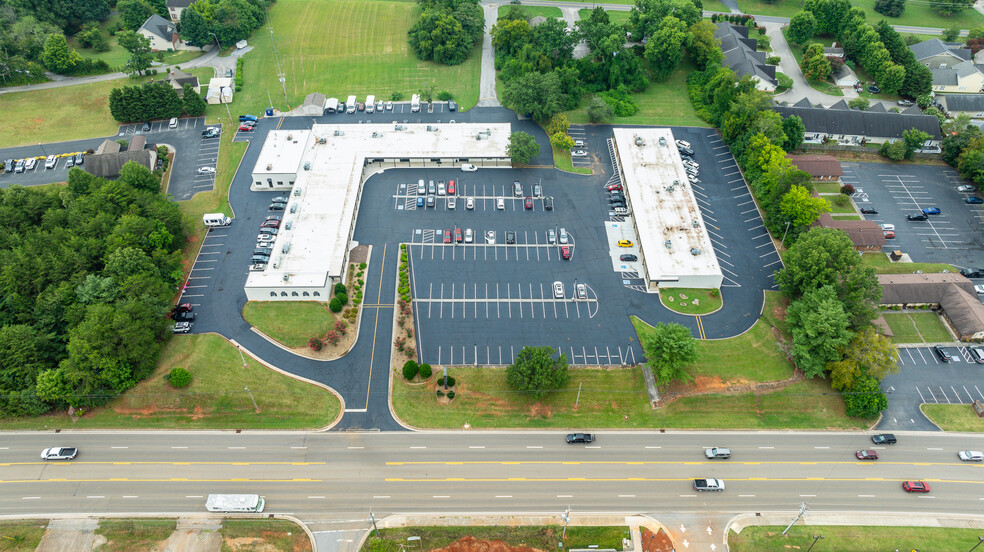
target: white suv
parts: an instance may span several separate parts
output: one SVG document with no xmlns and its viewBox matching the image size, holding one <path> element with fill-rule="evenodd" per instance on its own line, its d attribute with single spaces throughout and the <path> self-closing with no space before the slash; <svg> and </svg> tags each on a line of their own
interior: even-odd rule
<svg viewBox="0 0 984 552">
<path fill-rule="evenodd" d="M 52 169 L 56 166 L 57 159 L 54 155 L 50 155 L 46 158 L 45 165 L 45 169 Z"/>
</svg>

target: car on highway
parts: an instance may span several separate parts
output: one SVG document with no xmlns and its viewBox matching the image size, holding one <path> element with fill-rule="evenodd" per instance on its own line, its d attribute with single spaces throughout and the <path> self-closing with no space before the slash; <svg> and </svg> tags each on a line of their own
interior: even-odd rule
<svg viewBox="0 0 984 552">
<path fill-rule="evenodd" d="M 620 255 L 619 260 L 625 262 L 633 262 L 638 260 L 636 255 L 630 254 L 624 254 Z"/>
<path fill-rule="evenodd" d="M 942 347 L 938 345 L 934 346 L 933 350 L 936 356 L 943 362 L 947 363 L 952 360 L 952 355 L 942 348 Z"/>
<path fill-rule="evenodd" d="M 445 229 L 444 231 L 443 238 L 443 242 L 444 244 L 448 244 L 452 243 L 452 233 L 451 229 Z"/>
<path fill-rule="evenodd" d="M 630 240 L 622 239 L 623 240 L 618 240 L 617 243 L 618 247 L 632 247 L 634 243 Z"/>
<path fill-rule="evenodd" d="M 574 150 L 572 151 L 571 152 L 571 156 L 574 157 L 585 157 L 589 154 L 584 150 Z"/>
<path fill-rule="evenodd" d="M 975 196 L 971 196 L 964 199 L 965 203 L 970 204 L 984 204 L 984 199 Z"/>
<path fill-rule="evenodd" d="M 555 299 L 556 298 L 564 298 L 565 296 L 564 284 L 560 281 L 555 281 L 552 286 Z"/>
<path fill-rule="evenodd" d="M 979 462 L 984 461 L 984 452 L 980 451 L 967 450 L 958 452 L 958 458 L 963 461 L 970 461 Z"/>
<path fill-rule="evenodd" d="M 876 208 L 870 207 L 861 207 L 859 211 L 863 214 L 879 214 L 879 212 Z"/>
<path fill-rule="evenodd" d="M 200 167 L 196 170 L 197 174 L 204 175 L 216 174 L 216 169 L 213 167 Z"/>
<path fill-rule="evenodd" d="M 941 209 L 937 207 L 929 207 L 931 208 L 926 208 L 922 209 L 922 212 L 927 215 L 940 215 L 941 213 Z"/>
<path fill-rule="evenodd" d="M 902 483 L 902 489 L 907 492 L 912 493 L 930 493 L 930 486 L 926 483 L 922 481 L 906 481 Z"/>
<path fill-rule="evenodd" d="M 569 444 L 592 443 L 595 439 L 595 435 L 588 433 L 572 433 L 566 435 L 566 442 Z"/>
<path fill-rule="evenodd" d="M 473 197 L 467 197 L 465 201 L 465 205 L 466 209 L 470 210 L 474 210 L 475 202 Z"/>
<path fill-rule="evenodd" d="M 533 201 L 532 197 L 528 196 L 527 196 L 524 201 L 524 205 L 525 209 L 529 210 L 533 209 Z"/>
<path fill-rule="evenodd" d="M 731 457 L 731 453 L 729 448 L 719 447 L 713 447 L 705 449 L 705 457 L 708 459 L 727 459 Z"/>
<path fill-rule="evenodd" d="M 897 440 L 894 434 L 876 434 L 871 437 L 872 443 L 880 445 L 884 444 L 887 445 L 892 445 L 896 444 Z"/>
<path fill-rule="evenodd" d="M 42 451 L 40 456 L 42 460 L 69 460 L 74 459 L 77 455 L 79 449 L 72 447 L 50 447 L 52 448 L 47 448 Z"/>
<path fill-rule="evenodd" d="M 463 164 L 461 168 L 462 172 L 475 172 L 479 169 L 476 165 L 472 164 Z"/>
<path fill-rule="evenodd" d="M 860 460 L 877 460 L 878 456 L 877 452 L 873 450 L 860 450 L 856 452 L 856 458 Z"/>
<path fill-rule="evenodd" d="M 957 191 L 962 192 L 971 192 L 975 191 L 975 186 L 973 185 L 961 185 L 957 187 Z"/>
<path fill-rule="evenodd" d="M 566 246 L 561 246 L 560 250 L 562 259 L 566 260 L 570 260 L 571 258 L 571 252 L 570 247 L 565 245 Z"/>
</svg>

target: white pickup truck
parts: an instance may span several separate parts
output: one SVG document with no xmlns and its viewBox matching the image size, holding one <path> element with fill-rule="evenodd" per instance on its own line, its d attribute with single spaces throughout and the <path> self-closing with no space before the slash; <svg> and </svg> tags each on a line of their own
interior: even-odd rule
<svg viewBox="0 0 984 552">
<path fill-rule="evenodd" d="M 51 447 L 43 450 L 40 455 L 42 460 L 70 460 L 75 458 L 78 452 L 78 448 L 58 447 Z"/>
<path fill-rule="evenodd" d="M 706 479 L 693 479 L 693 487 L 695 491 L 722 491 L 726 488 L 722 479 L 708 478 Z"/>
</svg>

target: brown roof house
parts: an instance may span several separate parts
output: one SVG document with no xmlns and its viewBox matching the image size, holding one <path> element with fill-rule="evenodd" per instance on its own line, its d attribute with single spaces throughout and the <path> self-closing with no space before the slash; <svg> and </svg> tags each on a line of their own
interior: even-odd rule
<svg viewBox="0 0 984 552">
<path fill-rule="evenodd" d="M 906 308 L 926 305 L 940 308 L 944 318 L 962 341 L 984 340 L 984 304 L 978 299 L 972 282 L 964 276 L 954 273 L 932 273 L 930 274 L 885 274 L 877 275 L 878 282 L 882 287 L 882 297 L 880 302 L 881 306 L 899 306 Z"/>
<path fill-rule="evenodd" d="M 808 173 L 814 181 L 839 181 L 843 173 L 840 162 L 837 158 L 829 155 L 797 155 L 787 154 L 786 156 L 794 166 Z"/>
<path fill-rule="evenodd" d="M 886 243 L 886 239 L 882 228 L 876 222 L 865 220 L 845 220 L 835 219 L 828 213 L 822 213 L 814 225 L 824 228 L 833 228 L 845 232 L 851 240 L 857 251 L 875 251 L 880 252 Z"/>
<path fill-rule="evenodd" d="M 134 161 L 152 170 L 156 167 L 157 157 L 157 152 L 155 148 L 145 149 L 147 139 L 142 135 L 137 135 L 132 138 L 127 149 L 122 151 L 119 144 L 111 140 L 105 140 L 99 147 L 94 154 L 86 157 L 86 162 L 82 168 L 94 176 L 109 178 L 115 178 L 119 176 L 120 170 L 124 164 L 130 161 Z"/>
<path fill-rule="evenodd" d="M 177 69 L 172 69 L 168 75 L 166 80 L 178 93 L 179 97 L 183 95 L 183 88 L 184 84 L 189 84 L 192 86 L 196 93 L 201 93 L 201 89 L 199 80 L 197 76 Z"/>
</svg>

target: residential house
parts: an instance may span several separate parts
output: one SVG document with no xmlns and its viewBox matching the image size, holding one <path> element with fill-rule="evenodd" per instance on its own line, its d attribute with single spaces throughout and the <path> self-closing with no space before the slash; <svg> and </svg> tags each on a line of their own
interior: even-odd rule
<svg viewBox="0 0 984 552">
<path fill-rule="evenodd" d="M 766 64 L 767 53 L 757 51 L 757 40 L 748 37 L 749 31 L 748 27 L 733 24 L 726 22 L 718 22 L 714 37 L 719 40 L 724 57 L 722 65 L 734 71 L 738 77 L 749 76 L 756 84 L 756 88 L 768 92 L 774 92 L 778 83 L 776 76 L 776 67 Z"/>
<path fill-rule="evenodd" d="M 172 69 L 166 80 L 177 91 L 179 96 L 183 96 L 183 88 L 184 84 L 189 84 L 192 86 L 196 93 L 201 93 L 200 83 L 198 77 L 192 74 L 176 69 Z"/>
<path fill-rule="evenodd" d="M 939 119 L 935 116 L 925 114 L 915 106 L 900 112 L 886 111 L 881 104 L 866 111 L 851 109 L 843 99 L 828 108 L 812 106 L 808 99 L 804 98 L 791 106 L 777 105 L 772 108 L 784 118 L 793 115 L 799 116 L 803 121 L 805 128 L 804 143 L 815 143 L 833 142 L 843 145 L 854 145 L 861 146 L 867 143 L 881 143 L 901 139 L 904 131 L 914 128 L 924 131 L 932 137 L 926 143 L 926 147 L 935 147 L 940 144 L 942 137 Z"/>
<path fill-rule="evenodd" d="M 157 157 L 157 152 L 155 148 L 146 149 L 146 138 L 142 135 L 134 135 L 126 150 L 121 151 L 121 147 L 117 142 L 110 140 L 105 140 L 94 153 L 86 157 L 86 162 L 81 168 L 95 176 L 109 178 L 118 178 L 121 169 L 127 162 L 134 161 L 151 170 L 156 169 Z"/>
<path fill-rule="evenodd" d="M 853 88 L 859 81 L 854 71 L 845 64 L 840 66 L 835 72 L 833 70 L 832 79 L 837 87 Z"/>
<path fill-rule="evenodd" d="M 176 25 L 156 14 L 152 14 L 141 26 L 137 32 L 150 40 L 150 46 L 152 51 L 161 51 L 195 49 L 193 46 L 189 46 L 182 40 L 178 36 Z"/>
<path fill-rule="evenodd" d="M 230 103 L 233 101 L 234 89 L 233 79 L 224 77 L 211 78 L 208 84 L 208 89 L 206 95 L 206 103 L 211 104 Z"/>
<path fill-rule="evenodd" d="M 971 50 L 960 43 L 948 43 L 935 38 L 909 46 L 917 60 L 929 68 L 933 77 L 933 91 L 938 92 L 951 92 L 974 93 L 984 91 L 984 74 L 979 67 L 974 65 Z"/>
<path fill-rule="evenodd" d="M 818 219 L 813 225 L 823 228 L 832 228 L 840 230 L 846 233 L 857 251 L 866 251 L 881 252 L 883 247 L 886 243 L 884 232 L 880 225 L 872 221 L 866 220 L 847 220 L 835 219 L 828 213 L 822 213 Z"/>
<path fill-rule="evenodd" d="M 968 341 L 984 339 L 984 306 L 976 295 L 972 281 L 959 274 L 949 273 L 913 274 L 881 274 L 876 276 L 882 288 L 882 297 L 879 303 L 883 306 L 897 306 L 905 308 L 928 306 L 940 309 L 944 318 L 960 340 Z"/>
<path fill-rule="evenodd" d="M 942 111 L 950 118 L 955 118 L 960 115 L 965 114 L 975 119 L 984 119 L 984 94 L 940 94 L 935 97 Z"/>
<path fill-rule="evenodd" d="M 971 50 L 958 43 L 946 43 L 937 38 L 928 40 L 912 45 L 909 47 L 915 56 L 916 60 L 930 68 L 937 68 L 941 66 L 951 66 L 964 61 L 968 61 L 972 60 Z"/>
<path fill-rule="evenodd" d="M 786 156 L 794 166 L 808 173 L 814 181 L 839 181 L 843 173 L 840 161 L 835 157 L 828 155 L 797 155 L 787 154 Z"/>
<path fill-rule="evenodd" d="M 834 57 L 843 60 L 845 59 L 845 50 L 842 48 L 833 46 L 824 48 L 824 56 L 829 58 Z"/>
<path fill-rule="evenodd" d="M 166 5 L 172 22 L 177 23 L 180 21 L 181 12 L 186 8 L 187 8 L 196 0 L 166 0 Z"/>
</svg>

